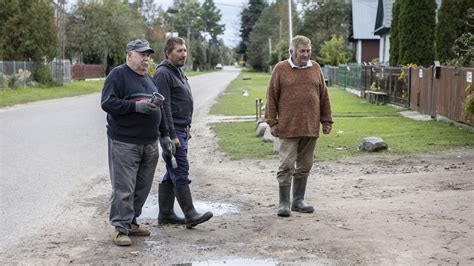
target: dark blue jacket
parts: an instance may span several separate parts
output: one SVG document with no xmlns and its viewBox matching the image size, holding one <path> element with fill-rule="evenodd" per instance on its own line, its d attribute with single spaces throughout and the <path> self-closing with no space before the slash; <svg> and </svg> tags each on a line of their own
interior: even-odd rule
<svg viewBox="0 0 474 266">
<path fill-rule="evenodd" d="M 156 84 L 160 93 L 165 97 L 164 110 L 171 138 L 176 138 L 176 130 L 184 130 L 191 125 L 193 112 L 193 99 L 190 86 L 189 85 L 188 80 L 182 69 L 169 64 L 167 60 L 163 60 L 157 68 L 154 77 L 155 84 Z"/>
<path fill-rule="evenodd" d="M 135 102 L 142 100 L 149 100 L 153 94 L 157 89 L 151 77 L 147 73 L 143 76 L 136 73 L 125 64 L 113 68 L 106 78 L 102 92 L 101 105 L 102 109 L 107 113 L 107 133 L 110 138 L 124 142 L 138 144 L 150 144 L 156 141 L 160 135 L 163 137 L 169 135 L 165 119 L 162 115 L 162 107 L 158 111 L 151 114 L 136 113 Z"/>
</svg>

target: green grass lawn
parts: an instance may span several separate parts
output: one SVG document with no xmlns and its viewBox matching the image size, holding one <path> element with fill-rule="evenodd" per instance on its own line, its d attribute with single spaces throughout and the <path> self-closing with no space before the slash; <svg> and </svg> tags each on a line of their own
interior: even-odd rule
<svg viewBox="0 0 474 266">
<path fill-rule="evenodd" d="M 269 75 L 264 73 L 243 72 L 230 84 L 225 93 L 218 97 L 218 102 L 210 109 L 210 114 L 233 115 L 255 115 L 255 99 L 265 99 L 266 95 L 266 89 L 269 77 Z M 243 90 L 249 91 L 249 97 L 243 97 L 242 95 Z M 246 78 L 252 78 L 249 80 Z"/>
<path fill-rule="evenodd" d="M 389 106 L 384 106 L 371 104 L 361 98 L 337 88 L 330 88 L 329 92 L 331 100 L 334 122 L 332 134 L 326 135 L 321 134 L 317 144 L 316 159 L 321 160 L 334 159 L 351 156 L 366 155 L 367 153 L 358 151 L 358 146 L 364 137 L 375 136 L 383 138 L 389 146 L 389 150 L 381 154 L 401 154 L 430 153 L 458 148 L 472 148 L 474 144 L 474 134 L 465 129 L 459 128 L 451 124 L 437 121 L 421 122 L 402 117 L 399 112 L 406 109 L 399 109 Z M 277 158 L 277 154 L 272 151 L 273 144 L 264 142 L 255 136 L 255 122 L 236 122 L 232 123 L 215 123 L 213 127 L 217 135 L 220 148 L 234 159 L 264 159 Z M 266 85 L 269 78 L 268 74 L 247 72 L 242 74 L 231 84 L 226 92 L 220 97 L 218 102 L 211 110 L 212 114 L 233 115 L 250 115 L 255 114 L 255 98 L 265 98 Z M 245 86 L 252 89 L 248 98 L 237 95 L 240 89 Z M 251 81 L 243 80 L 243 76 L 252 77 Z M 381 153 L 370 153 L 374 155 Z"/>
<path fill-rule="evenodd" d="M 102 90 L 104 80 L 96 80 L 92 81 L 76 81 L 72 83 L 66 84 L 62 87 L 26 87 L 14 89 L 0 89 L 0 108 L 3 107 L 26 103 L 35 101 L 68 97 L 98 92 Z"/>
</svg>

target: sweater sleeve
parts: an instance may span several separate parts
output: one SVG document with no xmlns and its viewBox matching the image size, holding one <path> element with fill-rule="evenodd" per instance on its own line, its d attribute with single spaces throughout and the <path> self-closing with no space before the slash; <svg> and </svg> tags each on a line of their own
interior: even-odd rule
<svg viewBox="0 0 474 266">
<path fill-rule="evenodd" d="M 118 71 L 112 71 L 109 75 L 106 80 L 102 91 L 101 102 L 101 106 L 104 111 L 111 114 L 118 115 L 126 114 L 135 112 L 135 103 L 132 101 L 128 101 L 123 99 L 123 94 L 120 90 L 120 77 Z"/>
<path fill-rule="evenodd" d="M 160 108 L 160 110 L 162 115 L 161 116 L 160 124 L 159 125 L 160 137 L 168 137 L 169 135 L 168 124 L 167 126 L 166 118 L 164 114 L 164 109 L 162 105 Z"/>
<path fill-rule="evenodd" d="M 333 123 L 332 116 L 331 106 L 327 87 L 324 80 L 324 76 L 322 71 L 320 67 L 319 68 L 319 73 L 321 82 L 320 89 L 320 122 L 323 124 L 328 123 L 332 124 Z"/>
<path fill-rule="evenodd" d="M 266 121 L 270 127 L 274 126 L 274 125 L 278 124 L 278 106 L 280 93 L 279 76 L 279 69 L 277 65 L 274 70 L 271 77 L 268 85 L 266 98 L 265 117 Z"/>
<path fill-rule="evenodd" d="M 165 97 L 164 106 L 164 115 L 168 129 L 170 137 L 173 139 L 177 137 L 176 135 L 176 131 L 174 127 L 174 123 L 172 115 L 171 104 L 171 93 L 170 89 L 172 86 L 172 81 L 168 75 L 165 72 L 157 71 L 154 76 L 154 81 L 157 87 L 159 92 Z"/>
</svg>

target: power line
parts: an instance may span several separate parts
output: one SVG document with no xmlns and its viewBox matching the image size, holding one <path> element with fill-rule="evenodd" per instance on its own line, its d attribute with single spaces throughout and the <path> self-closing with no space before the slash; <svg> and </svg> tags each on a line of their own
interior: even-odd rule
<svg viewBox="0 0 474 266">
<path fill-rule="evenodd" d="M 242 8 L 242 6 L 234 5 L 232 4 L 218 3 L 215 2 L 214 4 L 216 5 L 225 6 L 238 8 Z"/>
</svg>

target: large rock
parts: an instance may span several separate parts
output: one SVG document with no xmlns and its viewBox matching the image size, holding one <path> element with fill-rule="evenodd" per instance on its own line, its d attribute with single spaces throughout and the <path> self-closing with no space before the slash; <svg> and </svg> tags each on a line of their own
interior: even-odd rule
<svg viewBox="0 0 474 266">
<path fill-rule="evenodd" d="M 269 125 L 265 122 L 261 122 L 261 123 L 257 125 L 256 134 L 257 137 L 261 137 L 265 135 L 264 134 L 267 128 L 269 128 Z"/>
<path fill-rule="evenodd" d="M 265 130 L 263 137 L 263 141 L 268 142 L 272 142 L 274 141 L 274 137 L 271 134 L 271 128 L 269 127 L 268 126 Z"/>
<path fill-rule="evenodd" d="M 362 140 L 362 142 L 359 147 L 359 150 L 364 151 L 373 152 L 385 150 L 389 147 L 388 146 L 384 141 L 384 140 L 378 137 L 370 136 L 372 137 L 367 137 Z"/>
</svg>

